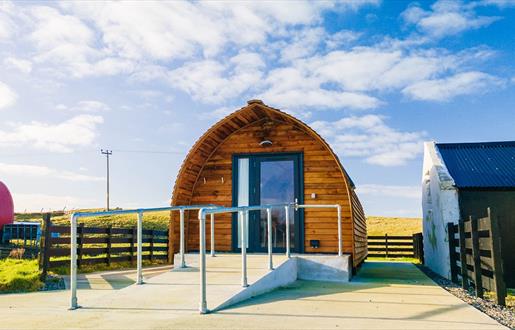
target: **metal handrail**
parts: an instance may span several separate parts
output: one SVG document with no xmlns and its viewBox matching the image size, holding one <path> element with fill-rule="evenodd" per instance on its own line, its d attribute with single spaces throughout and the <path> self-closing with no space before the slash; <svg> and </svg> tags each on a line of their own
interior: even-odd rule
<svg viewBox="0 0 515 330">
<path fill-rule="evenodd" d="M 211 215 L 211 255 L 215 257 L 214 246 L 214 215 L 224 213 L 238 213 L 242 223 L 241 228 L 242 280 L 242 286 L 248 286 L 247 275 L 246 248 L 246 220 L 250 211 L 267 210 L 268 254 L 268 269 L 273 270 L 272 249 L 272 218 L 271 213 L 272 209 L 284 208 L 286 221 L 286 256 L 290 259 L 290 237 L 289 212 L 292 207 L 295 211 L 306 208 L 336 208 L 338 220 L 338 255 L 342 257 L 343 251 L 341 217 L 341 206 L 337 204 L 329 205 L 283 203 L 251 206 L 229 207 L 223 207 L 212 204 L 204 205 L 191 205 L 154 208 L 92 212 L 79 212 L 71 214 L 71 227 L 70 231 L 71 249 L 70 279 L 71 285 L 71 310 L 78 308 L 77 291 L 77 219 L 94 216 L 122 214 L 138 214 L 137 225 L 137 284 L 143 284 L 142 269 L 142 222 L 144 213 L 160 211 L 180 211 L 180 243 L 181 267 L 185 267 L 184 212 L 188 210 L 199 210 L 199 246 L 200 282 L 200 304 L 199 309 L 201 314 L 207 313 L 206 282 L 206 269 L 205 224 L 207 214 Z"/>
<path fill-rule="evenodd" d="M 181 263 L 185 268 L 184 255 L 184 211 L 189 210 L 195 210 L 217 208 L 221 206 L 211 204 L 205 205 L 195 205 L 177 206 L 153 208 L 146 208 L 123 210 L 118 210 L 91 212 L 79 212 L 71 214 L 70 219 L 71 226 L 70 231 L 71 250 L 70 271 L 71 302 L 70 307 L 71 310 L 79 308 L 77 297 L 77 219 L 81 218 L 97 216 L 125 214 L 137 214 L 137 277 L 136 284 L 140 285 L 143 284 L 142 267 L 142 222 L 144 213 L 162 211 L 180 211 L 181 215 L 180 245 L 181 249 Z M 212 233 L 211 252 L 214 257 L 214 216 L 211 216 L 211 223 Z"/>
<path fill-rule="evenodd" d="M 268 269 L 273 270 L 272 249 L 272 224 L 271 209 L 285 208 L 286 240 L 286 256 L 290 259 L 290 241 L 289 210 L 293 207 L 295 211 L 307 208 L 337 208 L 338 230 L 338 256 L 343 256 L 343 251 L 341 217 L 341 206 L 338 204 L 325 205 L 288 203 L 282 204 L 274 204 L 250 206 L 230 207 L 223 207 L 208 209 L 199 209 L 199 256 L 200 278 L 200 299 L 199 310 L 202 315 L 208 313 L 207 303 L 206 282 L 206 264 L 205 229 L 206 215 L 211 215 L 225 213 L 238 213 L 241 220 L 241 245 L 242 267 L 242 287 L 248 287 L 247 274 L 246 247 L 246 221 L 249 211 L 266 210 L 267 212 L 268 253 Z"/>
</svg>

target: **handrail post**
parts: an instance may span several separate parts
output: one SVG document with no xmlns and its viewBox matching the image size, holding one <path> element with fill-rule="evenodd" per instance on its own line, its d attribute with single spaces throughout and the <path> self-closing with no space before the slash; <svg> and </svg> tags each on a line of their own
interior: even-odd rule
<svg viewBox="0 0 515 330">
<path fill-rule="evenodd" d="M 210 253 L 211 257 L 215 257 L 215 229 L 214 214 L 213 212 L 210 216 L 210 226 L 211 244 Z"/>
<path fill-rule="evenodd" d="M 202 208 L 199 212 L 199 242 L 200 244 L 199 248 L 199 252 L 200 261 L 199 259 L 200 271 L 200 281 L 201 285 L 200 296 L 200 303 L 199 310 L 201 314 L 207 313 L 206 287 L 206 258 L 205 235 L 205 223 L 206 217 Z"/>
<path fill-rule="evenodd" d="M 142 228 L 143 224 L 142 225 L 143 219 L 143 212 L 138 212 L 137 229 L 137 281 L 137 285 L 139 285 L 143 284 L 142 265 L 142 236 L 143 232 Z"/>
<path fill-rule="evenodd" d="M 285 210 L 286 226 L 286 257 L 289 258 L 290 258 L 290 232 L 289 213 L 289 206 L 285 206 Z"/>
<path fill-rule="evenodd" d="M 70 276 L 71 299 L 70 310 L 78 309 L 77 294 L 77 218 L 74 213 L 71 216 L 71 226 L 70 231 L 71 249 L 70 253 L 71 257 Z"/>
<path fill-rule="evenodd" d="M 180 213 L 180 268 L 186 268 L 185 253 L 185 239 L 184 234 L 185 228 L 184 230 L 185 224 L 184 225 L 185 219 L 185 210 L 181 208 L 179 211 Z"/>
<path fill-rule="evenodd" d="M 242 268 L 242 276 L 241 283 L 242 287 L 246 287 L 248 286 L 247 277 L 247 267 L 246 248 L 247 242 L 246 238 L 246 234 L 247 228 L 246 230 L 247 224 L 246 223 L 248 215 L 248 211 L 240 211 L 241 223 L 241 246 Z"/>
<path fill-rule="evenodd" d="M 342 234 L 341 212 L 341 206 L 339 205 L 337 205 L 337 212 L 338 230 L 338 256 L 342 257 L 343 253 Z"/>
<path fill-rule="evenodd" d="M 268 242 L 268 268 L 269 270 L 273 270 L 273 257 L 272 248 L 273 250 L 272 243 L 272 215 L 271 210 L 272 209 L 268 208 L 266 209 L 267 215 L 267 234 Z"/>
</svg>

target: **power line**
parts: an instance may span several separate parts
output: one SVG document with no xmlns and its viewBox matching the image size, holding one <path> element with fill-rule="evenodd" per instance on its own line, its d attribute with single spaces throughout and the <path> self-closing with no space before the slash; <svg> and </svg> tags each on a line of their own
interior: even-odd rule
<svg viewBox="0 0 515 330">
<path fill-rule="evenodd" d="M 113 151 L 125 153 L 137 153 L 156 154 L 185 154 L 185 152 L 173 151 L 159 151 L 141 150 L 133 150 L 117 149 L 113 149 L 110 151 Z"/>
</svg>

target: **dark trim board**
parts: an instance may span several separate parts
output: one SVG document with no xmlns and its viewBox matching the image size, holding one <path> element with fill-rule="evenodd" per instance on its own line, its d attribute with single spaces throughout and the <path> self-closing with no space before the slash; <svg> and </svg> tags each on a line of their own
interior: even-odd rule
<svg viewBox="0 0 515 330">
<path fill-rule="evenodd" d="M 285 153 L 254 153 L 232 154 L 232 206 L 237 206 L 238 186 L 238 159 L 243 158 L 249 158 L 250 168 L 249 174 L 250 178 L 249 191 L 256 187 L 257 193 L 253 194 L 249 192 L 249 203 L 252 205 L 258 205 L 260 201 L 258 200 L 259 192 L 259 185 L 260 173 L 257 165 L 260 161 L 273 160 L 294 160 L 294 176 L 295 180 L 294 187 L 294 193 L 300 205 L 304 203 L 304 177 L 303 152 L 287 152 Z M 295 248 L 292 248 L 292 252 L 300 253 L 304 253 L 304 210 L 300 210 L 299 212 L 295 212 L 295 224 L 294 228 Z M 232 214 L 232 251 L 239 252 L 237 239 L 238 235 L 237 230 L 237 214 Z M 249 241 L 249 252 L 266 252 L 266 249 L 261 249 L 255 241 L 253 246 Z M 256 218 L 258 215 L 257 210 L 250 215 L 254 220 L 254 231 L 258 230 L 259 222 Z M 275 248 L 274 253 L 284 252 L 285 248 Z"/>
</svg>

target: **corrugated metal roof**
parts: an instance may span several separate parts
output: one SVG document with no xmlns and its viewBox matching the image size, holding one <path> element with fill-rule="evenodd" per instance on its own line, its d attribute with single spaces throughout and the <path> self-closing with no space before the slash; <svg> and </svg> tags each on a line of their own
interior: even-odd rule
<svg viewBox="0 0 515 330">
<path fill-rule="evenodd" d="M 515 141 L 509 141 L 505 142 L 463 143 L 438 143 L 436 145 L 455 183 L 458 188 L 515 188 Z"/>
</svg>

